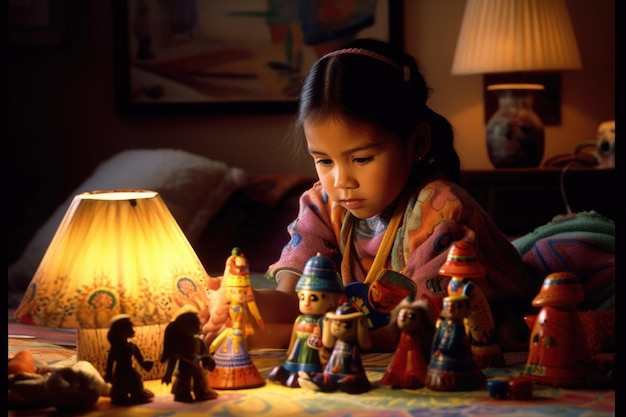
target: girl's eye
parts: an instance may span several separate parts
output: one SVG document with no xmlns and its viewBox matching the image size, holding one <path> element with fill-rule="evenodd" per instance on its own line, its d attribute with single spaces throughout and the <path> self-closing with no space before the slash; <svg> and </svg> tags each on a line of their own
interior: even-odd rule
<svg viewBox="0 0 626 417">
<path fill-rule="evenodd" d="M 317 159 L 316 162 L 316 164 L 326 166 L 328 166 L 332 164 L 332 160 L 330 159 Z"/>
<path fill-rule="evenodd" d="M 369 157 L 365 157 L 355 158 L 353 160 L 354 162 L 361 165 L 366 164 L 372 161 L 374 157 L 370 156 Z"/>
</svg>

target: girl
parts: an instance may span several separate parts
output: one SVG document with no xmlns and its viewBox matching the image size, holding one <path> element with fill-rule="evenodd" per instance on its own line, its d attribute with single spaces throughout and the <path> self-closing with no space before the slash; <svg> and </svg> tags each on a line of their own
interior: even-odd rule
<svg viewBox="0 0 626 417">
<path fill-rule="evenodd" d="M 301 196 L 299 215 L 288 228 L 291 240 L 284 248 L 279 259 L 269 267 L 267 275 L 277 283 L 276 290 L 258 290 L 257 302 L 267 322 L 290 322 L 298 315 L 295 286 L 308 259 L 317 253 L 331 259 L 339 268 L 344 286 L 357 282 L 369 285 L 386 269 L 397 271 L 413 280 L 417 289 L 416 299 L 426 299 L 435 318 L 441 310 L 449 278 L 440 276 L 439 271 L 453 242 L 463 240 L 472 244 L 487 273 L 483 290 L 495 309 L 498 303 L 531 299 L 542 285 L 531 278 L 515 249 L 474 199 L 459 186 L 460 160 L 453 146 L 453 131 L 448 121 L 427 106 L 429 90 L 414 58 L 384 42 L 372 39 L 359 39 L 321 57 L 311 68 L 303 84 L 298 114 L 292 132 L 304 143 L 314 162 L 319 181 Z M 372 331 L 373 351 L 394 351 L 399 333 L 392 325 Z M 520 315 L 517 328 L 523 331 L 525 327 Z M 503 333 L 504 339 L 511 343 L 511 333 Z M 277 346 L 285 345 L 286 341 L 276 340 Z M 521 346 L 528 344 L 524 334 Z"/>
</svg>

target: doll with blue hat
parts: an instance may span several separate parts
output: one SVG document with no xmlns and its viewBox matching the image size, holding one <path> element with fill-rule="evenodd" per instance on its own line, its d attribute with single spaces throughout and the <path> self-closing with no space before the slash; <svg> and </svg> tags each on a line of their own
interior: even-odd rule
<svg viewBox="0 0 626 417">
<path fill-rule="evenodd" d="M 322 371 L 324 362 L 328 357 L 323 345 L 321 331 L 324 314 L 335 309 L 343 290 L 335 266 L 329 258 L 322 256 L 318 254 L 307 261 L 302 275 L 296 284 L 296 292 L 298 297 L 300 314 L 296 319 L 294 323 L 289 345 L 287 358 L 284 364 L 274 367 L 268 376 L 268 380 L 288 387 L 299 388 L 298 377 L 299 372 L 310 374 Z"/>
</svg>

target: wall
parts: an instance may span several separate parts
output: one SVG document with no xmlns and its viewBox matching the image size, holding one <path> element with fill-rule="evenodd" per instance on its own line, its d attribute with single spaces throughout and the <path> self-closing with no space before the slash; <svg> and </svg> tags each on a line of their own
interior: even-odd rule
<svg viewBox="0 0 626 417">
<path fill-rule="evenodd" d="M 292 155 L 283 143 L 291 115 L 247 115 L 141 118 L 122 118 L 114 112 L 114 76 L 110 1 L 56 0 L 64 15 L 66 41 L 58 47 L 29 47 L 11 44 L 8 50 L 9 179 L 10 217 L 15 219 L 10 226 L 10 239 L 18 242 L 15 251 L 28 239 L 35 229 L 66 196 L 73 189 L 89 175 L 97 164 L 122 149 L 137 148 L 178 147 L 241 167 L 251 174 L 293 172 L 313 175 L 314 171 L 309 158 Z M 457 146 L 465 169 L 492 168 L 486 156 L 482 103 L 482 80 L 480 76 L 452 76 L 450 72 L 455 45 L 465 4 L 464 0 L 404 0 L 405 49 L 420 58 L 427 70 L 426 75 L 434 90 L 431 106 L 452 121 L 457 133 Z M 599 121 L 615 118 L 615 41 L 615 0 L 567 0 L 582 55 L 583 70 L 564 73 L 562 79 L 562 125 L 546 128 L 547 140 L 545 158 L 571 152 L 579 141 L 592 139 Z"/>
<path fill-rule="evenodd" d="M 427 78 L 434 89 L 431 106 L 450 120 L 456 131 L 457 149 L 461 157 L 463 167 L 467 169 L 490 169 L 485 143 L 485 130 L 482 100 L 482 75 L 455 76 L 451 74 L 452 62 L 465 4 L 465 0 L 406 0 L 405 5 L 405 49 L 419 58 L 427 70 Z M 594 139 L 599 122 L 615 118 L 615 2 L 611 0 L 566 0 L 579 46 L 583 66 L 582 70 L 563 72 L 561 82 L 561 126 L 545 126 L 546 145 L 544 160 L 556 155 L 572 152 L 579 142 Z"/>
</svg>

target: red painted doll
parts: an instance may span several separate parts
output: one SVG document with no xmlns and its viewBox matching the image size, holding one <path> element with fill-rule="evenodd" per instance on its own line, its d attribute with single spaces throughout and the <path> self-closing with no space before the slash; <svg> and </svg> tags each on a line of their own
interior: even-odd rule
<svg viewBox="0 0 626 417">
<path fill-rule="evenodd" d="M 392 312 L 390 326 L 396 326 L 401 331 L 396 351 L 381 381 L 381 385 L 391 386 L 393 388 L 401 388 L 414 389 L 423 387 L 427 372 L 430 358 L 430 351 L 435 331 L 435 325 L 428 308 L 427 300 L 415 300 L 411 297 L 407 297 L 399 303 Z"/>
</svg>

